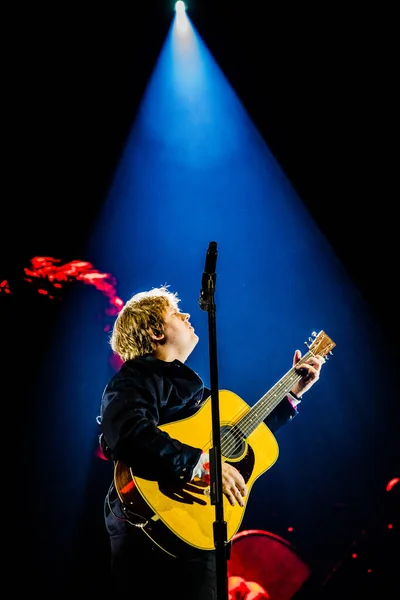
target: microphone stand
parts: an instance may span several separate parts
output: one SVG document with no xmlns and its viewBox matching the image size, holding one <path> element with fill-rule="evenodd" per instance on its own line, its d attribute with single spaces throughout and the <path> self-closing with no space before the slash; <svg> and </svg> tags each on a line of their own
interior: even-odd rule
<svg viewBox="0 0 400 600">
<path fill-rule="evenodd" d="M 210 242 L 206 255 L 205 266 L 202 278 L 202 285 L 199 300 L 200 309 L 208 312 L 211 398 L 212 416 L 212 437 L 213 445 L 210 451 L 210 492 L 211 504 L 215 505 L 215 519 L 213 526 L 214 543 L 216 551 L 217 595 L 218 600 L 228 600 L 228 573 L 227 564 L 229 544 L 227 542 L 227 524 L 224 518 L 223 506 L 221 444 L 220 427 L 218 374 L 217 359 L 216 316 L 216 307 L 214 297 L 215 292 L 217 248 L 216 242 Z"/>
</svg>

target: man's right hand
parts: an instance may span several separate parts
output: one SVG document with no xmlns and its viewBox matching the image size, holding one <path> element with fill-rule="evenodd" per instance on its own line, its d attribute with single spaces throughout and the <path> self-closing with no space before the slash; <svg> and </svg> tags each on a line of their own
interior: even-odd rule
<svg viewBox="0 0 400 600">
<path fill-rule="evenodd" d="M 247 486 L 240 472 L 234 467 L 232 465 L 222 461 L 222 468 L 221 472 L 222 484 L 222 491 L 233 507 L 238 502 L 240 506 L 244 507 L 244 502 L 243 498 L 247 495 Z M 210 469 L 209 454 L 203 452 L 192 474 L 192 478 L 198 477 L 207 484 L 210 484 Z"/>
<path fill-rule="evenodd" d="M 241 507 L 244 507 L 244 498 L 247 493 L 247 486 L 240 472 L 230 464 L 222 461 L 222 490 L 232 506 L 236 505 L 236 501 Z"/>
</svg>

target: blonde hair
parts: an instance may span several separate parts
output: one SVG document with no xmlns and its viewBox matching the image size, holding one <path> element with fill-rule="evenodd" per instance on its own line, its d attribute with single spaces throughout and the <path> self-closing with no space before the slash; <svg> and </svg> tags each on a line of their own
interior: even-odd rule
<svg viewBox="0 0 400 600">
<path fill-rule="evenodd" d="M 160 335 L 164 334 L 166 312 L 169 307 L 177 309 L 180 299 L 177 294 L 169 291 L 167 285 L 135 294 L 128 300 L 119 313 L 114 324 L 110 340 L 111 349 L 124 361 L 153 353 L 157 344 L 152 335 Z"/>
</svg>

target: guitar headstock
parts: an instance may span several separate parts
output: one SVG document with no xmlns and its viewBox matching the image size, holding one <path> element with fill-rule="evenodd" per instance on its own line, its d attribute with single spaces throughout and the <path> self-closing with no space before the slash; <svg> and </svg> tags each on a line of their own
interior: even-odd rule
<svg viewBox="0 0 400 600">
<path fill-rule="evenodd" d="M 312 336 L 314 337 L 308 339 L 313 343 L 309 344 L 305 343 L 309 350 L 314 356 L 318 355 L 324 357 L 333 350 L 332 349 L 337 345 L 333 340 L 326 335 L 324 331 L 321 330 L 319 333 L 313 332 Z"/>
</svg>

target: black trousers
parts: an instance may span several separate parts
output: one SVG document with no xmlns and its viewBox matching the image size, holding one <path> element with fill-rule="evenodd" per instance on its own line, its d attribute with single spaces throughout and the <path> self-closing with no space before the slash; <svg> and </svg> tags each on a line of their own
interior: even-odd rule
<svg viewBox="0 0 400 600">
<path fill-rule="evenodd" d="M 216 564 L 214 551 L 199 551 L 198 555 L 194 556 L 190 553 L 180 558 L 176 558 L 171 556 L 152 543 L 146 534 L 139 530 L 135 530 L 132 535 L 111 537 L 111 581 L 113 590 L 130 595 L 123 597 L 132 600 L 159 600 L 172 598 L 176 600 L 217 600 Z"/>
</svg>

